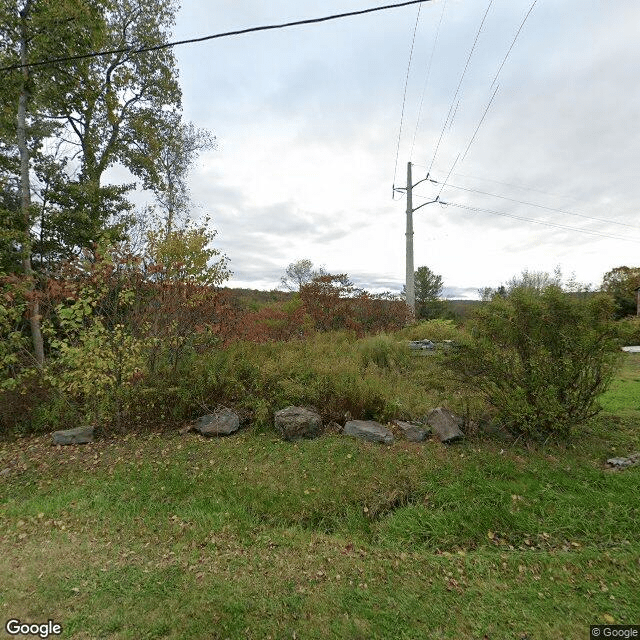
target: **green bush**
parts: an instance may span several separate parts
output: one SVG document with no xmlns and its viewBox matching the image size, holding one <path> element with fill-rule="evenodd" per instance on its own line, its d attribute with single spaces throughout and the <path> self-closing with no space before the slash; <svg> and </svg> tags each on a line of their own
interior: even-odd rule
<svg viewBox="0 0 640 640">
<path fill-rule="evenodd" d="M 616 324 L 617 334 L 622 345 L 640 345 L 640 317 L 631 316 L 620 320 Z"/>
<path fill-rule="evenodd" d="M 559 437 L 565 438 L 571 435 L 576 427 L 599 411 L 597 398 L 607 387 L 620 359 L 619 345 L 612 320 L 612 303 L 609 297 L 597 294 L 585 298 L 563 292 L 558 286 L 552 285 L 539 290 L 524 286 L 514 288 L 506 297 L 497 296 L 479 308 L 471 325 L 471 339 L 450 357 L 449 364 L 466 383 L 481 392 L 489 404 L 495 409 L 497 421 L 511 433 L 531 438 Z"/>
<path fill-rule="evenodd" d="M 400 331 L 396 335 L 409 340 L 417 340 L 428 339 L 437 342 L 448 340 L 458 340 L 462 339 L 463 333 L 453 320 L 439 319 L 433 319 L 416 323 Z"/>
</svg>

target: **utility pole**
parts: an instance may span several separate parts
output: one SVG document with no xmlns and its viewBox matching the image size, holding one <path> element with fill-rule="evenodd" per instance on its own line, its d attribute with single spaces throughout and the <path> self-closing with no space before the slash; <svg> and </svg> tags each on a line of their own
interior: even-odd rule
<svg viewBox="0 0 640 640">
<path fill-rule="evenodd" d="M 406 302 L 414 314 L 415 312 L 415 293 L 414 270 L 413 239 L 413 196 L 412 192 L 413 188 L 412 177 L 412 163 L 408 161 L 407 168 L 407 180 L 406 195 L 407 199 L 406 216 L 406 282 L 405 286 Z"/>
<path fill-rule="evenodd" d="M 414 265 L 413 242 L 413 213 L 424 206 L 435 203 L 440 201 L 438 196 L 433 200 L 424 203 L 414 208 L 413 205 L 413 189 L 419 184 L 425 181 L 429 180 L 429 174 L 424 178 L 413 184 L 412 177 L 412 162 L 407 162 L 407 179 L 406 194 L 407 198 L 406 217 L 406 281 L 405 285 L 406 303 L 415 314 L 415 276 Z M 394 187 L 394 191 L 405 191 L 405 189 Z"/>
</svg>

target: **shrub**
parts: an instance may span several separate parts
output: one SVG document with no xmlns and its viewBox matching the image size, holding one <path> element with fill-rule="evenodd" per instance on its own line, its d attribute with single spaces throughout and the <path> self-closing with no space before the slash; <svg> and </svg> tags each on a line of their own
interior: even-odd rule
<svg viewBox="0 0 640 640">
<path fill-rule="evenodd" d="M 567 438 L 575 427 L 598 412 L 597 398 L 607 387 L 619 361 L 620 353 L 611 317 L 613 309 L 610 297 L 600 295 L 580 297 L 564 292 L 555 284 L 538 290 L 524 286 L 514 288 L 506 297 L 497 296 L 478 310 L 472 323 L 471 338 L 465 346 L 451 356 L 449 364 L 465 382 L 480 391 L 496 412 L 496 418 L 510 433 L 532 438 L 556 436 Z"/>
<path fill-rule="evenodd" d="M 640 345 L 640 317 L 630 316 L 618 321 L 616 324 L 617 335 L 623 345 Z"/>
<path fill-rule="evenodd" d="M 346 330 L 355 332 L 359 335 L 398 330 L 405 326 L 410 319 L 411 314 L 405 302 L 395 298 L 389 294 L 380 294 L 374 295 L 354 287 L 345 274 L 334 275 L 322 274 L 300 288 L 300 296 L 309 315 L 318 331 Z"/>
<path fill-rule="evenodd" d="M 408 340 L 414 340 L 429 339 L 435 342 L 439 342 L 447 340 L 460 341 L 463 337 L 463 333 L 453 320 L 439 319 L 430 320 L 419 322 L 407 327 L 397 334 L 398 335 Z"/>
</svg>

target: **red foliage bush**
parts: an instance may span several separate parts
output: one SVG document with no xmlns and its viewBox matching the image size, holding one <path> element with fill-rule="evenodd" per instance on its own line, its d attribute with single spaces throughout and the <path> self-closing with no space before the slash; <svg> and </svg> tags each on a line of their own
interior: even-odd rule
<svg viewBox="0 0 640 640">
<path fill-rule="evenodd" d="M 353 330 L 359 335 L 378 332 L 399 330 L 412 319 L 409 307 L 402 300 L 394 299 L 388 294 L 375 295 L 356 288 L 351 284 L 345 274 L 320 276 L 301 288 L 300 295 L 306 310 L 311 317 L 317 330 L 323 331 L 340 330 Z"/>
</svg>

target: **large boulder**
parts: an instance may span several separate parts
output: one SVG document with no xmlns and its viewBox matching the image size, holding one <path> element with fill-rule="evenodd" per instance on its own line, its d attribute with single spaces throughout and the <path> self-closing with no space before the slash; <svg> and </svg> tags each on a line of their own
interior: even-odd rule
<svg viewBox="0 0 640 640">
<path fill-rule="evenodd" d="M 427 423 L 432 427 L 433 431 L 440 439 L 444 443 L 451 443 L 462 439 L 464 435 L 460 428 L 463 424 L 463 419 L 447 409 L 442 407 L 438 407 L 430 412 L 426 418 Z"/>
<path fill-rule="evenodd" d="M 429 433 L 429 430 L 420 425 L 408 422 L 398 420 L 394 420 L 393 424 L 399 428 L 403 433 L 407 441 L 414 442 L 420 442 L 425 440 Z"/>
<path fill-rule="evenodd" d="M 230 435 L 239 429 L 240 423 L 239 417 L 234 411 L 227 409 L 222 409 L 211 414 L 200 417 L 193 429 L 206 437 Z"/>
<path fill-rule="evenodd" d="M 319 414 L 312 410 L 301 407 L 290 406 L 276 412 L 274 418 L 275 427 L 284 440 L 293 440 L 303 438 L 314 438 L 320 435 L 322 431 L 322 420 Z"/>
<path fill-rule="evenodd" d="M 351 420 L 346 423 L 343 432 L 346 435 L 355 437 L 374 442 L 380 442 L 386 444 L 392 444 L 394 439 L 391 431 L 376 421 L 368 420 Z"/>
<path fill-rule="evenodd" d="M 54 445 L 66 445 L 85 444 L 93 442 L 94 438 L 94 426 L 83 426 L 65 430 L 61 430 L 57 431 L 52 434 L 52 441 Z"/>
</svg>

